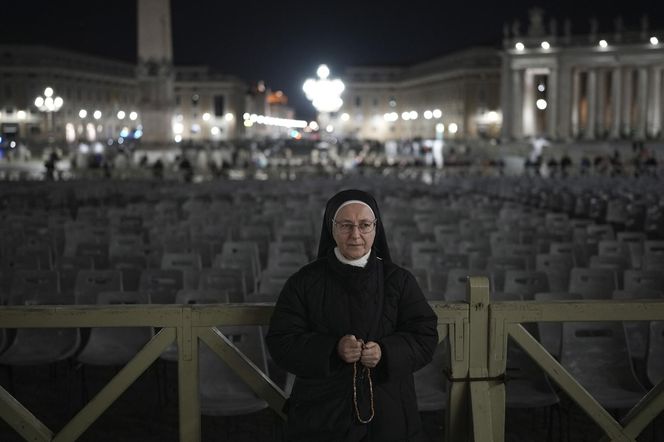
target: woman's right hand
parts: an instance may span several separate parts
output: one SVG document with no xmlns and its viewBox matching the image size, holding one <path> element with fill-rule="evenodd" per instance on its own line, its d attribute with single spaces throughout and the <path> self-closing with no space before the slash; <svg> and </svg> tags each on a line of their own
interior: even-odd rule
<svg viewBox="0 0 664 442">
<path fill-rule="evenodd" d="M 362 350 L 362 346 L 363 344 L 362 340 L 357 340 L 354 335 L 344 335 L 339 341 L 337 347 L 337 352 L 339 356 L 344 362 L 348 363 L 352 363 L 356 362 L 360 359 Z"/>
</svg>

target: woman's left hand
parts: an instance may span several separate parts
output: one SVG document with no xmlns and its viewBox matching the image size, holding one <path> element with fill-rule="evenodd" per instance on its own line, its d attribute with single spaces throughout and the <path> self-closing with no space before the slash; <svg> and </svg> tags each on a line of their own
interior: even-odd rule
<svg viewBox="0 0 664 442">
<path fill-rule="evenodd" d="M 380 345 L 373 341 L 369 341 L 363 345 L 360 360 L 363 365 L 369 368 L 374 368 L 378 364 L 380 360 L 382 355 Z"/>
</svg>

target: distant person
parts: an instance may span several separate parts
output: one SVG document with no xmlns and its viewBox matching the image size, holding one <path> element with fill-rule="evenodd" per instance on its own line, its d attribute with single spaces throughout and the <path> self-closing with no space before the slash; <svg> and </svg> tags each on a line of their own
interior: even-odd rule
<svg viewBox="0 0 664 442">
<path fill-rule="evenodd" d="M 164 165 L 162 161 L 161 158 L 159 158 L 153 163 L 152 168 L 153 177 L 157 179 L 163 179 Z"/>
<path fill-rule="evenodd" d="M 560 167 L 561 175 L 564 178 L 568 176 L 570 171 L 572 167 L 573 166 L 572 161 L 568 153 L 566 151 L 561 159 L 560 163 Z"/>
<path fill-rule="evenodd" d="M 188 183 L 192 182 L 193 178 L 193 167 L 186 155 L 182 155 L 179 164 L 179 168 L 182 174 L 183 180 Z"/>
</svg>

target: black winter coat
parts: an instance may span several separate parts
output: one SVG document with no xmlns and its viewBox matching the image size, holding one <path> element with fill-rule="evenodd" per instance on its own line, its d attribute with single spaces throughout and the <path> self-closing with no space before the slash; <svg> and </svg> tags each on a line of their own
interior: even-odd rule
<svg viewBox="0 0 664 442">
<path fill-rule="evenodd" d="M 287 281 L 278 299 L 266 339 L 269 351 L 275 363 L 297 377 L 287 405 L 287 440 L 294 442 L 332 442 L 343 441 L 355 417 L 352 398 L 353 364 L 347 364 L 338 357 L 336 348 L 341 337 L 349 333 L 350 327 L 348 295 L 337 275 L 332 273 L 329 260 L 334 258 L 328 255 L 305 266 Z M 375 410 L 375 417 L 369 425 L 369 440 L 373 442 L 411 442 L 423 439 L 414 386 L 413 373 L 431 361 L 438 338 L 436 325 L 437 319 L 411 273 L 392 263 L 378 260 L 384 279 L 384 297 L 378 304 L 380 312 L 376 315 L 369 339 L 380 343 L 382 355 L 380 362 L 372 372 Z"/>
</svg>

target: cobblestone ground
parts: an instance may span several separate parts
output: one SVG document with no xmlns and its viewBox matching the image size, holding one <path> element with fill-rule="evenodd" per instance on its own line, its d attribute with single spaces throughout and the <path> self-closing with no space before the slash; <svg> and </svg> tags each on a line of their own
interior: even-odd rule
<svg viewBox="0 0 664 442">
<path fill-rule="evenodd" d="M 159 378 L 156 370 L 152 369 L 141 376 L 78 440 L 86 442 L 152 442 L 178 442 L 178 416 L 175 383 L 175 365 L 161 366 Z M 0 383 L 9 390 L 13 389 L 14 396 L 52 430 L 58 432 L 83 404 L 81 369 L 63 363 L 55 367 L 31 367 L 15 369 L 10 373 L 7 367 L 0 367 Z M 506 442 L 549 441 L 594 442 L 600 439 L 601 433 L 595 424 L 563 395 L 560 410 L 508 410 L 506 425 Z M 263 442 L 282 441 L 280 420 L 270 409 L 245 416 L 228 418 L 202 416 L 202 441 Z M 86 386 L 91 397 L 115 374 L 115 370 L 107 368 L 87 367 L 85 371 Z M 430 442 L 444 442 L 444 421 L 441 413 L 427 412 L 422 414 L 425 430 Z M 654 430 L 652 425 L 638 438 L 639 442 L 664 442 L 664 416 L 660 415 Z M 4 422 L 0 420 L 0 442 L 22 441 L 23 439 Z M 167 378 L 168 394 L 164 397 L 163 388 L 158 387 Z"/>
</svg>

